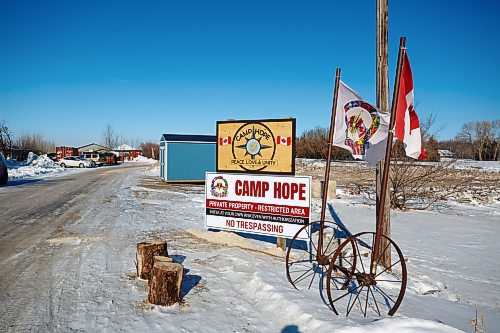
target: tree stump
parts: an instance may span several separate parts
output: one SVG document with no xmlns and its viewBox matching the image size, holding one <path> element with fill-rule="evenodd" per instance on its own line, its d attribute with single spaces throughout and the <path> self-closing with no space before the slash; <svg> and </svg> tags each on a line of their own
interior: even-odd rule
<svg viewBox="0 0 500 333">
<path fill-rule="evenodd" d="M 149 286 L 148 301 L 153 304 L 165 306 L 170 306 L 181 301 L 180 296 L 183 274 L 183 266 L 177 263 L 161 261 L 156 261 L 151 272 L 151 276 L 149 282 Z"/>
<path fill-rule="evenodd" d="M 149 281 L 151 271 L 153 267 L 154 260 L 154 256 L 168 256 L 167 246 L 167 242 L 142 242 L 137 244 L 137 251 L 136 255 L 137 263 L 137 276 L 143 279 L 148 279 Z"/>
</svg>

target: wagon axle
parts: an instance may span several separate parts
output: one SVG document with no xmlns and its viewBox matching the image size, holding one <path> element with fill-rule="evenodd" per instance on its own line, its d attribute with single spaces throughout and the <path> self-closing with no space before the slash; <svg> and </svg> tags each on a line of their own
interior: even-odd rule
<svg viewBox="0 0 500 333">
<path fill-rule="evenodd" d="M 371 273 L 356 273 L 355 276 L 356 280 L 357 280 L 359 285 L 364 286 L 368 286 L 375 285 L 378 283 L 377 282 L 374 277 Z"/>
</svg>

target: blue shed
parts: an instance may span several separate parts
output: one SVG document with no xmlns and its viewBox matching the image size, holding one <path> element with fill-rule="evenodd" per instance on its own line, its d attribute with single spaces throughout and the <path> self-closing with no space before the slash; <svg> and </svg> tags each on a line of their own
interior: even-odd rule
<svg viewBox="0 0 500 333">
<path fill-rule="evenodd" d="M 205 180 L 205 173 L 208 171 L 215 171 L 216 167 L 216 136 L 206 135 L 163 134 L 160 141 L 160 178 L 168 182 L 196 182 Z"/>
</svg>

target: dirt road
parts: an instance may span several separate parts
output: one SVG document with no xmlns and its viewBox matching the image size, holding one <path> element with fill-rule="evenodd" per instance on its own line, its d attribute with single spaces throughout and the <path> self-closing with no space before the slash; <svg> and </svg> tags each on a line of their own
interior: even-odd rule
<svg viewBox="0 0 500 333">
<path fill-rule="evenodd" d="M 80 301 L 99 303 L 99 299 L 79 299 L 79 286 L 85 278 L 99 280 L 99 276 L 78 276 L 87 255 L 105 255 L 95 249 L 110 235 L 122 210 L 112 207 L 115 203 L 114 199 L 120 191 L 125 192 L 133 174 L 132 170 L 138 166 L 124 166 L 93 169 L 87 172 L 4 188 L 0 189 L 0 305 L 2 312 L 0 319 L 0 331 L 66 331 L 74 329 L 70 324 L 71 318 L 67 313 L 76 312 Z M 103 260 L 104 265 L 113 258 L 107 258 Z M 60 311 L 64 311 L 65 316 L 57 316 Z M 98 284 L 94 287 L 98 289 L 103 286 Z"/>
</svg>

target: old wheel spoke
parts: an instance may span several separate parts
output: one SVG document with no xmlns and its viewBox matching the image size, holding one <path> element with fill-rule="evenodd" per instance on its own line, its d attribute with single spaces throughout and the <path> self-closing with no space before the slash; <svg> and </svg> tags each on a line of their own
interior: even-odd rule
<svg viewBox="0 0 500 333">
<path fill-rule="evenodd" d="M 362 232 L 349 237 L 339 247 L 332 257 L 328 272 L 327 284 L 328 299 L 333 311 L 339 315 L 338 309 L 344 309 L 349 315 L 357 303 L 361 312 L 366 318 L 372 312 L 378 315 L 393 315 L 397 310 L 403 298 L 406 287 L 406 263 L 398 246 L 389 238 L 384 235 L 380 236 L 388 241 L 389 245 L 384 244 L 382 254 L 376 256 L 382 258 L 390 253 L 391 258 L 395 258 L 395 262 L 374 276 L 368 271 L 368 261 L 373 262 L 373 244 L 376 234 L 372 232 Z M 381 275 L 391 269 L 399 274 L 385 277 Z M 353 256 L 343 258 L 342 254 L 353 250 Z M 346 264 L 341 267 L 336 264 L 340 261 Z M 342 275 L 339 279 L 335 278 L 335 274 Z M 361 253 L 361 249 L 366 252 Z M 351 298 L 346 298 L 349 294 Z"/>
</svg>

